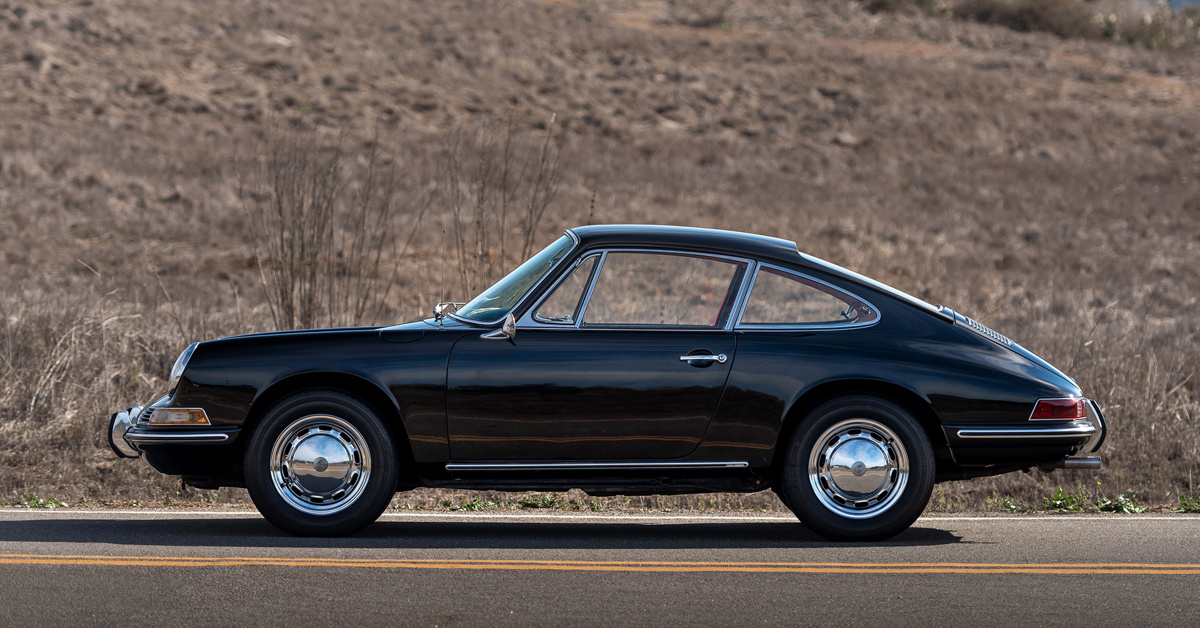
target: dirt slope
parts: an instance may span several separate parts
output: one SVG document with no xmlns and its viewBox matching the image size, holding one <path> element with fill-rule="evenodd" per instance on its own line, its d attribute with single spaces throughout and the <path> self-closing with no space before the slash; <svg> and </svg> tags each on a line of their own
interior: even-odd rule
<svg viewBox="0 0 1200 628">
<path fill-rule="evenodd" d="M 946 487 L 942 506 L 979 505 L 995 494 L 1037 503 L 1055 484 L 1080 482 L 1092 496 L 1135 490 L 1142 499 L 1166 501 L 1196 490 L 1200 411 L 1196 398 L 1200 240 L 1199 59 L 1195 52 L 1161 53 L 918 16 L 874 15 L 843 2 L 735 2 L 710 27 L 698 28 L 679 2 L 174 2 L 97 0 L 77 2 L 0 2 L 0 407 L 0 490 L 98 498 L 159 496 L 175 489 L 168 479 L 147 488 L 140 463 L 114 468 L 99 433 L 106 413 L 157 391 L 176 352 L 193 338 L 269 327 L 234 182 L 265 131 L 292 126 L 355 144 L 383 128 L 416 193 L 437 178 L 438 155 L 455 128 L 507 119 L 533 134 L 553 120 L 567 159 L 563 190 L 539 229 L 541 242 L 564 227 L 587 221 L 672 223 L 756 231 L 794 238 L 802 249 L 975 316 L 1068 370 L 1110 410 L 1116 428 L 1106 455 L 1113 465 L 1095 475 L 1022 476 Z M 423 223 L 393 315 L 411 319 L 437 298 L 436 253 L 448 208 L 439 200 Z"/>
</svg>

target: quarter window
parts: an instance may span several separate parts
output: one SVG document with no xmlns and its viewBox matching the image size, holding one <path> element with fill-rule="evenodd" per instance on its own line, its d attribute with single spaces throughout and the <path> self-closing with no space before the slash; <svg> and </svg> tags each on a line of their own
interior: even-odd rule
<svg viewBox="0 0 1200 628">
<path fill-rule="evenodd" d="M 577 320 L 582 303 L 583 295 L 599 256 L 593 256 L 585 259 L 577 267 L 572 270 L 570 275 L 560 283 L 551 296 L 542 302 L 534 313 L 534 317 L 540 322 L 564 324 L 573 324 Z"/>
<path fill-rule="evenodd" d="M 816 281 L 768 267 L 762 267 L 755 280 L 740 322 L 741 325 L 776 325 L 809 324 L 834 325 L 872 322 L 878 318 L 878 313 L 868 305 L 848 294 Z"/>
<path fill-rule="evenodd" d="M 746 270 L 746 263 L 673 254 L 618 252 L 609 252 L 605 259 L 583 316 L 583 327 L 617 326 L 672 326 L 710 328 L 723 327 L 729 315 L 740 282 Z"/>
</svg>

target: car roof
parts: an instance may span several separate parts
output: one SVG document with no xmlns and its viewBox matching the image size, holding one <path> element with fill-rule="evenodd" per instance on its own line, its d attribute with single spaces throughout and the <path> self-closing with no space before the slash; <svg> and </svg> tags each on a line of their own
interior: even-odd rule
<svg viewBox="0 0 1200 628">
<path fill-rule="evenodd" d="M 687 249 L 732 253 L 793 262 L 804 262 L 794 242 L 778 238 L 740 232 L 701 228 L 659 225 L 593 225 L 573 228 L 568 230 L 579 238 L 582 249 L 600 246 L 676 246 Z"/>
<path fill-rule="evenodd" d="M 566 230 L 579 238 L 581 248 L 606 247 L 670 246 L 690 250 L 750 256 L 763 260 L 783 261 L 802 268 L 819 271 L 860 286 L 865 286 L 943 318 L 948 316 L 940 308 L 888 285 L 832 263 L 800 252 L 794 242 L 778 238 L 740 232 L 701 228 L 658 225 L 592 225 Z"/>
</svg>

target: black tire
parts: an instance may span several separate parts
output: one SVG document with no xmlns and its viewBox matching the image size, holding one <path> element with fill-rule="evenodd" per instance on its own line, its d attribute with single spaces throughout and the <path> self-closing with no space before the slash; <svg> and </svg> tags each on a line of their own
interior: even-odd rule
<svg viewBox="0 0 1200 628">
<path fill-rule="evenodd" d="M 787 445 L 779 483 L 779 496 L 806 526 L 827 539 L 839 541 L 875 541 L 889 538 L 907 529 L 921 514 L 929 501 L 935 477 L 935 462 L 928 438 L 919 423 L 903 407 L 884 399 L 863 394 L 834 398 L 815 408 L 800 424 Z"/>
<path fill-rule="evenodd" d="M 395 448 L 390 434 L 370 404 L 359 398 L 337 390 L 311 389 L 293 394 L 281 400 L 268 410 L 256 427 L 245 450 L 244 463 L 246 485 L 252 500 L 261 514 L 277 528 L 298 536 L 341 536 L 353 533 L 375 521 L 395 494 L 399 473 Z"/>
</svg>

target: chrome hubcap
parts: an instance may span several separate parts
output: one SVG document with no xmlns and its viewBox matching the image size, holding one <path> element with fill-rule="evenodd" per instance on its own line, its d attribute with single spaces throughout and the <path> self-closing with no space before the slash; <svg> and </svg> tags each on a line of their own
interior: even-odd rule
<svg viewBox="0 0 1200 628">
<path fill-rule="evenodd" d="M 811 453 L 808 468 L 810 484 L 819 501 L 830 511 L 847 518 L 863 519 L 878 515 L 893 506 L 902 494 L 907 482 L 909 471 L 907 454 L 903 445 L 893 432 L 879 422 L 867 419 L 851 419 L 837 423 L 821 435 Z"/>
<path fill-rule="evenodd" d="M 281 432 L 274 445 L 271 457 L 271 473 L 274 487 L 280 496 L 293 507 L 308 514 L 325 515 L 339 512 L 354 503 L 364 490 L 371 470 L 370 454 L 363 437 L 355 427 L 343 419 L 328 415 L 311 415 L 296 420 Z"/>
</svg>

